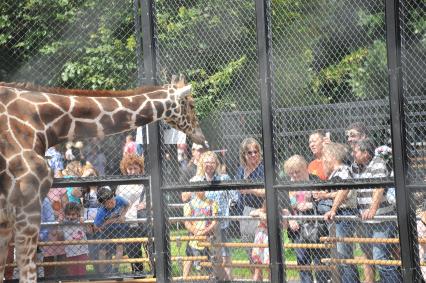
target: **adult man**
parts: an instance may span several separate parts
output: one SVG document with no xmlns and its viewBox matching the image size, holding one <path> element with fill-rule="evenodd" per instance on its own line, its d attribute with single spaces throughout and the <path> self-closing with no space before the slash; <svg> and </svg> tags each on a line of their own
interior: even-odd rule
<svg viewBox="0 0 426 283">
<path fill-rule="evenodd" d="M 321 160 L 323 153 L 323 146 L 325 139 L 325 134 L 321 131 L 317 130 L 319 131 L 314 131 L 309 137 L 309 147 L 314 157 L 314 160 L 313 160 L 309 163 L 308 168 L 309 173 L 318 177 L 322 180 L 326 180 L 328 178 L 327 177 L 324 171 L 324 167 L 322 159 Z"/>
<path fill-rule="evenodd" d="M 397 229 L 395 221 L 384 221 L 372 220 L 377 215 L 391 215 L 395 214 L 395 206 L 389 203 L 384 194 L 386 189 L 382 188 L 366 188 L 358 190 L 357 197 L 358 208 L 363 221 L 359 233 L 361 237 L 370 238 L 394 238 Z M 373 143 L 370 139 L 366 138 L 353 143 L 353 153 L 354 161 L 357 166 L 353 166 L 353 177 L 358 179 L 371 178 L 382 178 L 389 177 L 389 172 L 387 168 L 386 163 L 381 157 L 375 155 L 375 147 Z M 381 260 L 388 260 L 392 258 L 392 252 L 393 246 L 388 244 L 381 244 L 365 245 L 360 246 L 368 259 Z M 402 278 L 396 266 L 391 266 L 377 265 L 381 282 L 401 282 Z"/>
<path fill-rule="evenodd" d="M 360 140 L 368 138 L 367 130 L 364 124 L 359 122 L 356 122 L 349 125 L 346 130 L 345 133 L 347 140 L 347 142 L 351 147 L 353 149 L 356 143 Z"/>
</svg>

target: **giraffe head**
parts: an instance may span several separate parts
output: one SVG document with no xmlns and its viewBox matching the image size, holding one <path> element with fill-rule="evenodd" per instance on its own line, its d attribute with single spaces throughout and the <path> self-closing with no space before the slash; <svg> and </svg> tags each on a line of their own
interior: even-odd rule
<svg viewBox="0 0 426 283">
<path fill-rule="evenodd" d="M 179 81 L 175 83 L 176 78 L 174 76 L 172 79 L 172 83 L 168 87 L 168 91 L 174 96 L 174 100 L 176 104 L 176 107 L 172 107 L 171 111 L 166 111 L 164 121 L 173 127 L 183 132 L 188 135 L 191 140 L 195 143 L 206 145 L 206 140 L 199 125 L 199 123 L 196 115 L 194 101 L 191 94 L 191 85 L 185 85 L 183 76 L 181 76 Z"/>
</svg>

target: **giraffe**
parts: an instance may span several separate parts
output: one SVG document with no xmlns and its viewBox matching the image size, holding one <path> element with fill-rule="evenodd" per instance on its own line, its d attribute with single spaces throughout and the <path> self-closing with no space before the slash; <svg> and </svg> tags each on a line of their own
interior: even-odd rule
<svg viewBox="0 0 426 283">
<path fill-rule="evenodd" d="M 44 157 L 45 151 L 53 145 L 76 139 L 91 137 L 102 137 L 122 132 L 162 119 L 173 127 L 186 133 L 195 143 L 204 144 L 205 138 L 198 124 L 191 94 L 191 85 L 185 85 L 183 78 L 176 82 L 175 76 L 170 84 L 159 86 L 147 86 L 127 91 L 95 91 L 68 89 L 48 88 L 26 84 L 0 83 L 0 282 L 3 282 L 8 245 L 14 233 L 15 245 L 20 282 L 36 282 L 37 278 L 35 258 L 41 219 L 41 204 L 53 181 L 53 175 Z"/>
</svg>

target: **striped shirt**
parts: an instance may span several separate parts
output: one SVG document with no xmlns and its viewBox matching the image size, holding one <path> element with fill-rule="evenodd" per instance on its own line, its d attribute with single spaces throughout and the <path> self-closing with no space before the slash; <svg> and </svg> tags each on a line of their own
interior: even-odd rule
<svg viewBox="0 0 426 283">
<path fill-rule="evenodd" d="M 352 174 L 349 167 L 346 165 L 341 165 L 340 167 L 333 171 L 330 175 L 328 179 L 331 181 L 336 182 L 340 182 L 344 180 L 351 179 L 352 179 Z M 347 196 L 345 201 L 341 204 L 339 208 L 343 209 L 350 208 L 357 208 L 357 191 L 355 190 L 350 190 Z"/>
<path fill-rule="evenodd" d="M 375 156 L 370 162 L 367 166 L 363 168 L 359 167 L 352 166 L 353 172 L 353 177 L 357 179 L 372 178 L 383 178 L 388 177 L 390 173 L 387 168 L 386 163 L 381 157 Z M 357 199 L 358 204 L 358 208 L 361 213 L 369 209 L 373 200 L 373 193 L 375 189 L 371 188 L 367 188 L 358 190 Z M 388 202 L 385 194 L 383 194 L 379 208 L 376 213 L 376 215 L 393 215 L 395 212 L 395 206 Z M 379 223 L 382 221 L 365 221 L 368 223 Z"/>
</svg>

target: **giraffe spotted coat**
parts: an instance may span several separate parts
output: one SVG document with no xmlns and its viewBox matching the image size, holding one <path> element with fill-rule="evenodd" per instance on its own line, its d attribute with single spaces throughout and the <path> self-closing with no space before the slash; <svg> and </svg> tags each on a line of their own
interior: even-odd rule
<svg viewBox="0 0 426 283">
<path fill-rule="evenodd" d="M 13 234 L 20 277 L 20 282 L 37 282 L 35 257 L 40 227 L 40 214 L 42 201 L 50 189 L 53 179 L 53 175 L 44 157 L 45 152 L 50 146 L 71 140 L 92 137 L 102 137 L 126 131 L 162 119 L 174 127 L 184 132 L 196 143 L 204 143 L 205 139 L 198 125 L 192 98 L 189 94 L 192 86 L 184 84 L 182 77 L 179 82 L 172 81 L 172 84 L 163 86 L 151 86 L 125 91 L 94 91 L 45 88 L 24 84 L 0 83 L 0 283 L 4 273 L 8 247 Z"/>
</svg>

